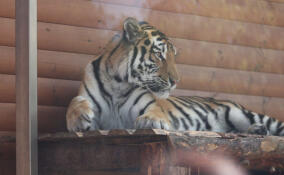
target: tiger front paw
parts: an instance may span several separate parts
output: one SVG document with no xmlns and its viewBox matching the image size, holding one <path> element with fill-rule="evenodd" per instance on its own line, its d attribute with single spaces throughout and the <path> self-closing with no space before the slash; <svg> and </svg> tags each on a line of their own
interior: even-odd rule
<svg viewBox="0 0 284 175">
<path fill-rule="evenodd" d="M 71 102 L 68 108 L 66 118 L 67 123 L 67 127 L 68 131 L 73 132 L 82 132 L 90 130 L 94 130 L 94 113 L 91 107 L 91 103 L 83 97 L 79 96 L 76 96 Z"/>
<path fill-rule="evenodd" d="M 163 129 L 170 130 L 171 128 L 170 121 L 166 120 L 166 118 L 153 117 L 147 116 L 140 116 L 142 117 L 138 117 L 135 122 L 135 128 L 138 129 Z"/>
</svg>

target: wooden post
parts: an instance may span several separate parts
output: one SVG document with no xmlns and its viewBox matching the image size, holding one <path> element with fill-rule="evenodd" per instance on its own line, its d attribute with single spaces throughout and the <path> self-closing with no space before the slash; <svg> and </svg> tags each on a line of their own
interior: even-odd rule
<svg viewBox="0 0 284 175">
<path fill-rule="evenodd" d="M 17 175 L 38 175 L 37 163 L 37 114 L 37 0 L 16 0 L 16 71 L 16 160 L 16 169 Z"/>
</svg>

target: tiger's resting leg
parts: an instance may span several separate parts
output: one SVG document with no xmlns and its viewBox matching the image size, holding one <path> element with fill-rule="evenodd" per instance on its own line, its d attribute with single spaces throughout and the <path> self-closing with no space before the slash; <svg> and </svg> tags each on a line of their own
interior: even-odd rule
<svg viewBox="0 0 284 175">
<path fill-rule="evenodd" d="M 168 116 L 164 116 L 154 115 L 156 114 L 152 112 L 148 112 L 141 116 L 140 116 L 136 119 L 135 126 L 136 129 L 161 129 L 172 130 L 171 121 L 166 117 Z"/>
<path fill-rule="evenodd" d="M 161 105 L 161 103 L 166 104 L 165 101 L 167 100 L 159 100 L 161 101 L 157 103 L 157 99 L 155 104 L 154 102 L 142 115 L 141 115 L 136 119 L 135 124 L 135 128 L 138 129 L 159 129 L 174 130 L 178 130 L 178 128 L 174 125 L 176 124 L 175 118 L 170 117 L 168 113 L 164 111 L 168 111 L 166 110 L 164 110 L 165 105 Z"/>
<path fill-rule="evenodd" d="M 66 116 L 67 123 L 67 127 L 68 131 L 79 132 L 91 130 L 93 130 L 96 128 L 95 115 L 93 109 L 93 104 L 86 99 L 85 97 L 81 96 L 77 96 L 73 98 L 68 108 Z"/>
</svg>

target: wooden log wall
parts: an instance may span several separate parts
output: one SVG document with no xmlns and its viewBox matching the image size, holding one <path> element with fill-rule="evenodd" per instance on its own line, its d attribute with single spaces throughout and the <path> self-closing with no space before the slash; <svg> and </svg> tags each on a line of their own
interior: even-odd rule
<svg viewBox="0 0 284 175">
<path fill-rule="evenodd" d="M 112 36 L 121 30 L 121 24 L 124 19 L 129 16 L 148 21 L 165 33 L 173 40 L 179 51 L 177 61 L 181 76 L 181 81 L 173 95 L 193 95 L 208 96 L 223 99 L 230 99 L 240 103 L 257 112 L 264 113 L 284 121 L 284 0 L 206 0 L 198 1 L 178 0 L 174 1 L 168 0 L 153 1 L 149 0 L 88 0 L 38 0 L 38 69 L 39 79 L 38 83 L 39 117 L 39 132 L 48 132 L 65 131 L 65 115 L 66 107 L 72 98 L 76 95 L 80 82 L 82 72 L 86 63 L 100 54 L 105 45 Z M 14 31 L 15 23 L 14 0 L 0 0 L 0 115 L 0 131 L 15 131 L 15 38 Z"/>
</svg>

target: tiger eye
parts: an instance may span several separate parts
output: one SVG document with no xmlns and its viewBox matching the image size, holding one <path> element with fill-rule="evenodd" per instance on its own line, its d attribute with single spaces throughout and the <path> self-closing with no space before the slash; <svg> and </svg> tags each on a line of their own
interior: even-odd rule
<svg viewBox="0 0 284 175">
<path fill-rule="evenodd" d="M 150 40 L 148 39 L 144 41 L 144 44 L 148 46 L 149 44 L 150 46 Z"/>
</svg>

